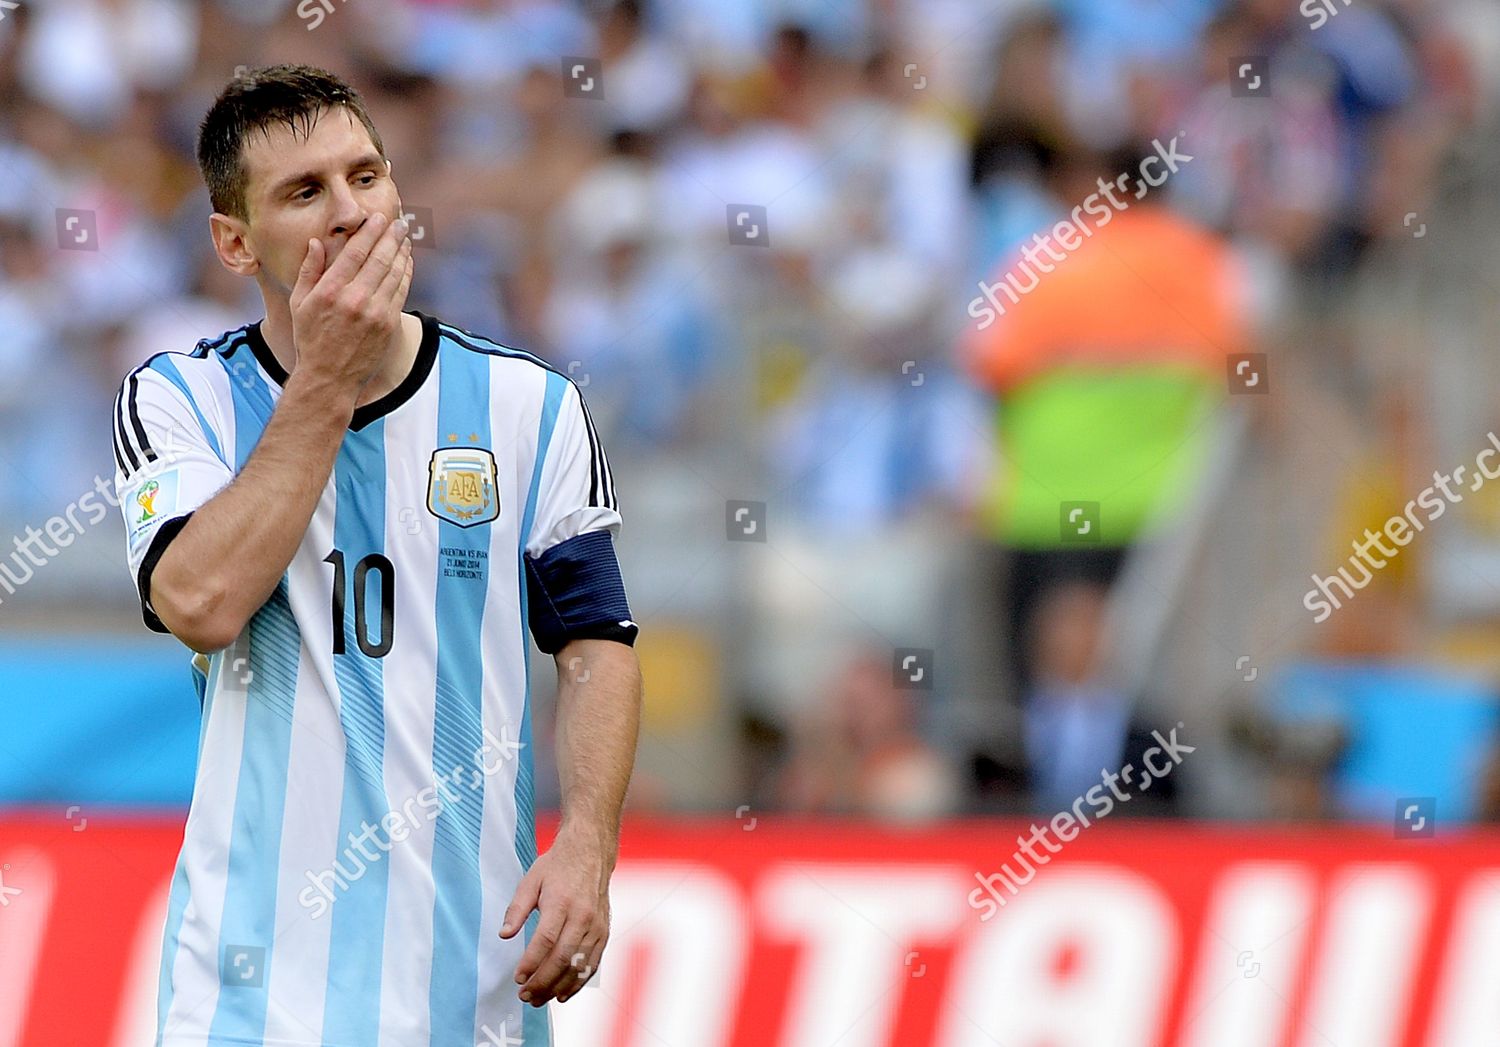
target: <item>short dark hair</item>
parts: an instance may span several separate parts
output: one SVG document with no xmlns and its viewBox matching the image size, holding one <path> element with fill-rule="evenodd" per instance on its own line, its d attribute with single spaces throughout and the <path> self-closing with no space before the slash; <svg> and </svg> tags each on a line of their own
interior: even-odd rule
<svg viewBox="0 0 1500 1047">
<path fill-rule="evenodd" d="M 372 122 L 359 93 L 335 74 L 312 66 L 283 64 L 249 70 L 236 76 L 221 93 L 203 119 L 198 136 L 197 159 L 215 211 L 248 221 L 246 174 L 242 150 L 247 139 L 254 133 L 268 134 L 271 126 L 284 125 L 295 135 L 309 136 L 318 117 L 324 112 L 341 106 L 363 124 L 382 159 L 386 155 L 381 137 Z"/>
</svg>

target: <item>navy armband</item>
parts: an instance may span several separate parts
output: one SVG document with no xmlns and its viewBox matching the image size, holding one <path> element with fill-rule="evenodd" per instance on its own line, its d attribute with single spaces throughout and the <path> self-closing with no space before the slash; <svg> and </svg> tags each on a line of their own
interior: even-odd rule
<svg viewBox="0 0 1500 1047">
<path fill-rule="evenodd" d="M 612 534 L 607 530 L 590 531 L 558 543 L 538 557 L 525 556 L 529 624 L 539 650 L 554 655 L 574 639 L 610 639 L 633 646 L 639 630 L 633 622 L 614 549 Z"/>
</svg>

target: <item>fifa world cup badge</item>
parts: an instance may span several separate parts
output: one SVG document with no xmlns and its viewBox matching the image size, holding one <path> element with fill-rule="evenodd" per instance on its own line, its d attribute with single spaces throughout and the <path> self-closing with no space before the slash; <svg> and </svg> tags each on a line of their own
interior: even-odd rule
<svg viewBox="0 0 1500 1047">
<path fill-rule="evenodd" d="M 129 517 L 129 540 L 133 545 L 153 530 L 161 522 L 175 513 L 178 502 L 179 473 L 176 468 L 140 482 L 130 503 L 133 507 Z"/>
<path fill-rule="evenodd" d="M 154 503 L 160 489 L 159 482 L 152 480 L 144 484 L 137 494 L 136 498 L 137 504 L 142 508 L 142 513 L 136 522 L 142 524 L 149 522 L 157 513 Z"/>
</svg>

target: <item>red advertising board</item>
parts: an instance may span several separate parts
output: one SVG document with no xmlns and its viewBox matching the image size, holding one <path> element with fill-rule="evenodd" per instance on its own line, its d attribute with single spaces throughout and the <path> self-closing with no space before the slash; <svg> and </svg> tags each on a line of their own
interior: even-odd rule
<svg viewBox="0 0 1500 1047">
<path fill-rule="evenodd" d="M 1500 1042 L 1500 835 L 1470 834 L 1413 839 L 1348 828 L 1266 829 L 1175 823 L 1101 822 L 1031 866 L 1033 875 L 996 905 L 977 906 L 979 880 L 1014 860 L 1026 823 L 965 821 L 914 829 L 750 815 L 737 818 L 627 821 L 612 893 L 612 939 L 594 984 L 552 1011 L 558 1047 L 1466 1047 Z M 60 813 L 0 818 L 0 1047 L 137 1047 L 150 1041 L 167 880 L 181 831 L 177 821 L 64 817 Z"/>
</svg>

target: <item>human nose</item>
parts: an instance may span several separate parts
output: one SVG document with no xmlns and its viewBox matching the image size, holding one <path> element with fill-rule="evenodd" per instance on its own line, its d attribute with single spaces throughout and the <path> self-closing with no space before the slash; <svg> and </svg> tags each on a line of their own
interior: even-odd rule
<svg viewBox="0 0 1500 1047">
<path fill-rule="evenodd" d="M 369 216 L 369 211 L 361 205 L 347 185 L 339 185 L 333 191 L 335 204 L 330 235 L 349 237 L 354 235 Z"/>
</svg>

